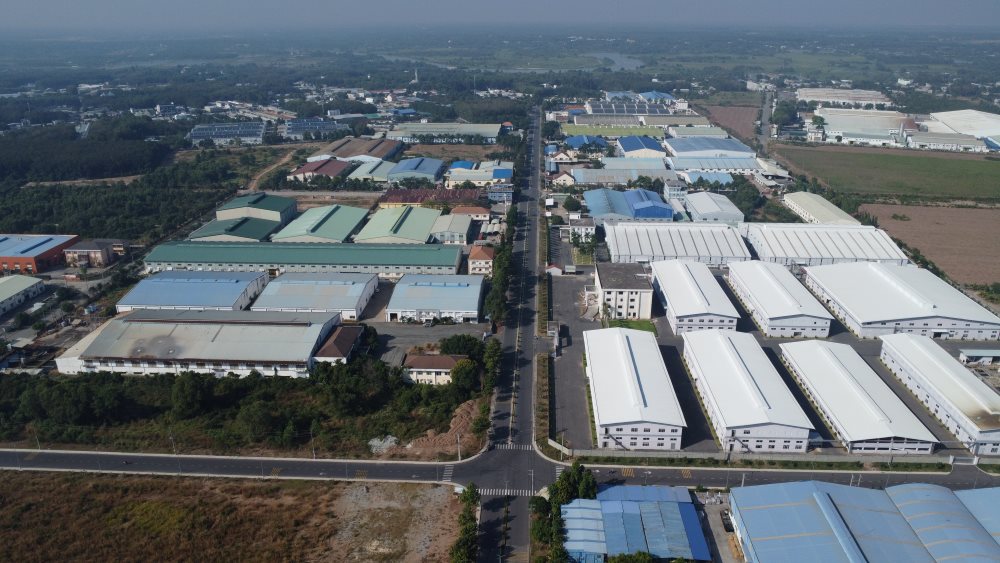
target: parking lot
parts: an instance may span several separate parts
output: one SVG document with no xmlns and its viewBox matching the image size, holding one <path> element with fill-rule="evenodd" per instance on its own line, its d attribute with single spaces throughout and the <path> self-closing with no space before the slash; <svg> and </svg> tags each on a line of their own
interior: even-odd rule
<svg viewBox="0 0 1000 563">
<path fill-rule="evenodd" d="M 421 324 L 415 324 L 380 322 L 366 322 L 377 331 L 382 360 L 392 365 L 401 365 L 407 351 L 416 346 L 434 343 L 443 338 L 459 334 L 465 334 L 482 337 L 484 333 L 490 329 L 490 324 L 471 324 L 441 325 L 426 327 Z"/>
</svg>

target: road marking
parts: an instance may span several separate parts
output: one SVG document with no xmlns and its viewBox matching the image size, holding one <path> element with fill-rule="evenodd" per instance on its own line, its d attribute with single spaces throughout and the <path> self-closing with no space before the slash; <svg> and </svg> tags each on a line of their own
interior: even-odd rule
<svg viewBox="0 0 1000 563">
<path fill-rule="evenodd" d="M 555 473 L 556 479 L 558 479 L 565 469 L 565 467 L 561 465 L 557 465 L 555 469 Z"/>
<path fill-rule="evenodd" d="M 454 465 L 446 465 L 443 472 L 442 477 L 442 482 L 451 482 L 453 477 Z"/>
<path fill-rule="evenodd" d="M 533 491 L 525 489 L 492 488 L 488 488 L 479 490 L 482 496 L 503 496 L 526 497 L 534 496 Z"/>
<path fill-rule="evenodd" d="M 367 477 L 367 470 L 363 469 L 359 469 L 355 471 L 354 477 L 357 479 L 366 479 Z"/>
<path fill-rule="evenodd" d="M 529 444 L 503 443 L 498 443 L 495 447 L 500 450 L 517 450 L 530 451 L 534 448 Z"/>
<path fill-rule="evenodd" d="M 273 467 L 271 470 L 270 474 L 272 477 L 276 477 L 280 475 L 282 471 L 282 467 Z"/>
<path fill-rule="evenodd" d="M 682 477 L 688 479 L 692 478 L 692 473 L 690 469 L 682 469 L 681 472 Z"/>
<path fill-rule="evenodd" d="M 622 476 L 627 477 L 635 477 L 635 469 L 631 467 L 622 467 L 621 472 Z"/>
</svg>

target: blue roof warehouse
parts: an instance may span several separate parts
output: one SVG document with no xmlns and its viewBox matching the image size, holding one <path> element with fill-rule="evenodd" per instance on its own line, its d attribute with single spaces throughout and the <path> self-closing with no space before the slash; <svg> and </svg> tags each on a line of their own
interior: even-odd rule
<svg viewBox="0 0 1000 563">
<path fill-rule="evenodd" d="M 621 192 L 606 188 L 585 191 L 584 197 L 590 214 L 598 225 L 608 220 L 653 221 L 660 222 L 669 222 L 673 221 L 674 211 L 671 206 L 663 201 L 659 194 L 650 190 L 638 189 Z"/>
</svg>

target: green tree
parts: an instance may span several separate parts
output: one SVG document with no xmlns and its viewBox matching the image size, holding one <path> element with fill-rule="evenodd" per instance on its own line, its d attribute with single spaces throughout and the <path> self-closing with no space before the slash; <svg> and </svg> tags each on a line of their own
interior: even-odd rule
<svg viewBox="0 0 1000 563">
<path fill-rule="evenodd" d="M 625 554 L 621 554 L 613 556 L 608 559 L 608 563 L 653 563 L 654 559 L 652 555 L 647 552 L 634 552 L 636 553 Z"/>
<path fill-rule="evenodd" d="M 562 205 L 565 210 L 572 212 L 581 211 L 582 206 L 579 200 L 572 196 L 567 196 Z"/>
<path fill-rule="evenodd" d="M 456 363 L 451 372 L 452 385 L 464 394 L 478 390 L 479 386 L 479 369 L 475 362 L 467 359 L 463 359 Z"/>
<path fill-rule="evenodd" d="M 206 375 L 188 372 L 177 376 L 174 380 L 171 394 L 172 412 L 173 416 L 178 419 L 187 419 L 201 415 L 211 393 L 211 384 Z"/>
</svg>

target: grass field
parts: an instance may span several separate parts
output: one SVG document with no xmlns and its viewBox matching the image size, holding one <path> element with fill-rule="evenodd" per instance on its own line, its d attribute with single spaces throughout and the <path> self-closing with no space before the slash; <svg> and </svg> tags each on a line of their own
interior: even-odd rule
<svg viewBox="0 0 1000 563">
<path fill-rule="evenodd" d="M 585 135 L 598 136 L 609 135 L 618 137 L 622 136 L 637 135 L 645 135 L 658 138 L 665 137 L 665 130 L 659 127 L 644 127 L 640 126 L 630 127 L 605 127 L 584 125 L 568 124 L 563 124 L 561 127 L 563 133 L 568 136 L 577 135 Z"/>
<path fill-rule="evenodd" d="M 0 543 L 0 561 L 391 561 L 396 562 L 448 561 L 447 550 L 457 535 L 458 503 L 450 487 L 402 484 L 266 481 L 14 472 L 4 472 L 0 478 L 0 529 L 4 530 L 4 541 Z"/>
<path fill-rule="evenodd" d="M 886 151 L 866 152 L 862 149 L 850 151 L 823 147 L 819 148 L 772 144 L 772 151 L 781 157 L 795 172 L 818 178 L 822 182 L 837 190 L 853 193 L 945 198 L 1000 199 L 1000 162 L 967 158 L 950 158 L 948 154 L 902 151 L 894 155 Z"/>
<path fill-rule="evenodd" d="M 709 106 L 743 106 L 759 108 L 762 102 L 762 94 L 759 92 L 747 92 L 716 92 L 703 99 L 696 99 L 691 101 L 699 104 Z"/>
<path fill-rule="evenodd" d="M 649 320 L 623 319 L 615 319 L 609 321 L 609 328 L 625 328 L 650 332 L 656 334 L 657 331 L 653 322 Z"/>
</svg>

